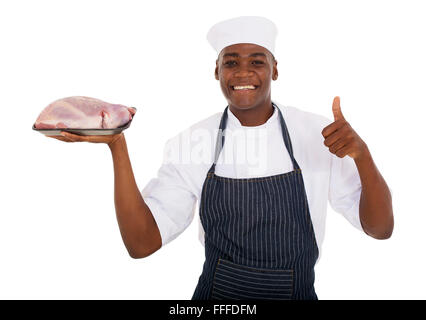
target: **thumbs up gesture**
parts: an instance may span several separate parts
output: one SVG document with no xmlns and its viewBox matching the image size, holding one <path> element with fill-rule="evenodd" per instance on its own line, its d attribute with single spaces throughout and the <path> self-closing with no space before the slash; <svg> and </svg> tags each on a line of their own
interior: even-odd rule
<svg viewBox="0 0 426 320">
<path fill-rule="evenodd" d="M 334 117 L 334 122 L 327 126 L 321 131 L 324 138 L 324 144 L 328 147 L 330 152 L 341 158 L 347 155 L 356 160 L 360 159 L 368 154 L 368 150 L 367 146 L 364 142 L 346 120 L 342 113 L 340 105 L 340 98 L 336 96 L 333 101 L 332 109 Z"/>
</svg>

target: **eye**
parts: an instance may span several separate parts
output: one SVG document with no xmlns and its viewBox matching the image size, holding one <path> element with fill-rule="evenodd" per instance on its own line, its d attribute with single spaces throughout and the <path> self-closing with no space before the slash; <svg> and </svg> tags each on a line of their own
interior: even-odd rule
<svg viewBox="0 0 426 320">
<path fill-rule="evenodd" d="M 229 66 L 234 65 L 232 64 L 237 62 L 235 60 L 230 60 L 224 63 L 224 64 Z"/>
<path fill-rule="evenodd" d="M 254 64 L 262 64 L 265 62 L 258 60 L 253 61 Z"/>
</svg>

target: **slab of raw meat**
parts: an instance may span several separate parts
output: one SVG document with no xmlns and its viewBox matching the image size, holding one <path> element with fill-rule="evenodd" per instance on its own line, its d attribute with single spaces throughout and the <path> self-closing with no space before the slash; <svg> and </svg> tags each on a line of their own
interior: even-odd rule
<svg viewBox="0 0 426 320">
<path fill-rule="evenodd" d="M 118 104 L 111 104 L 94 98 L 82 96 L 74 96 L 57 100 L 48 105 L 41 113 L 37 119 L 35 125 L 36 128 L 41 129 L 62 128 L 85 129 L 108 129 L 120 127 L 130 121 L 135 113 L 134 109 Z"/>
</svg>

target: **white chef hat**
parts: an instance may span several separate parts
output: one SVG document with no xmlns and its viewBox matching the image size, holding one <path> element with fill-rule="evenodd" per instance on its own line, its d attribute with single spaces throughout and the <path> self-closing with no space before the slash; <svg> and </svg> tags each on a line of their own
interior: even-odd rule
<svg viewBox="0 0 426 320">
<path fill-rule="evenodd" d="M 218 56 L 223 48 L 233 44 L 242 43 L 252 43 L 263 47 L 269 50 L 274 56 L 275 46 L 275 41 L 278 31 L 276 25 L 271 21 L 263 17 L 257 16 L 242 16 L 218 22 L 211 27 L 207 34 L 207 40 L 217 52 Z"/>
</svg>

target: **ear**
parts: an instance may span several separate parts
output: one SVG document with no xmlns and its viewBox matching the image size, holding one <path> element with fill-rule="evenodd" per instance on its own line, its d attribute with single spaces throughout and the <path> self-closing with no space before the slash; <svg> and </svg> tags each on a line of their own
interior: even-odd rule
<svg viewBox="0 0 426 320">
<path fill-rule="evenodd" d="M 277 62 L 278 61 L 274 60 L 273 71 L 272 76 L 272 80 L 275 80 L 273 81 L 277 80 L 278 76 Z"/>
<path fill-rule="evenodd" d="M 218 69 L 218 60 L 216 60 L 215 76 L 215 79 L 218 80 L 219 80 Z"/>
</svg>

